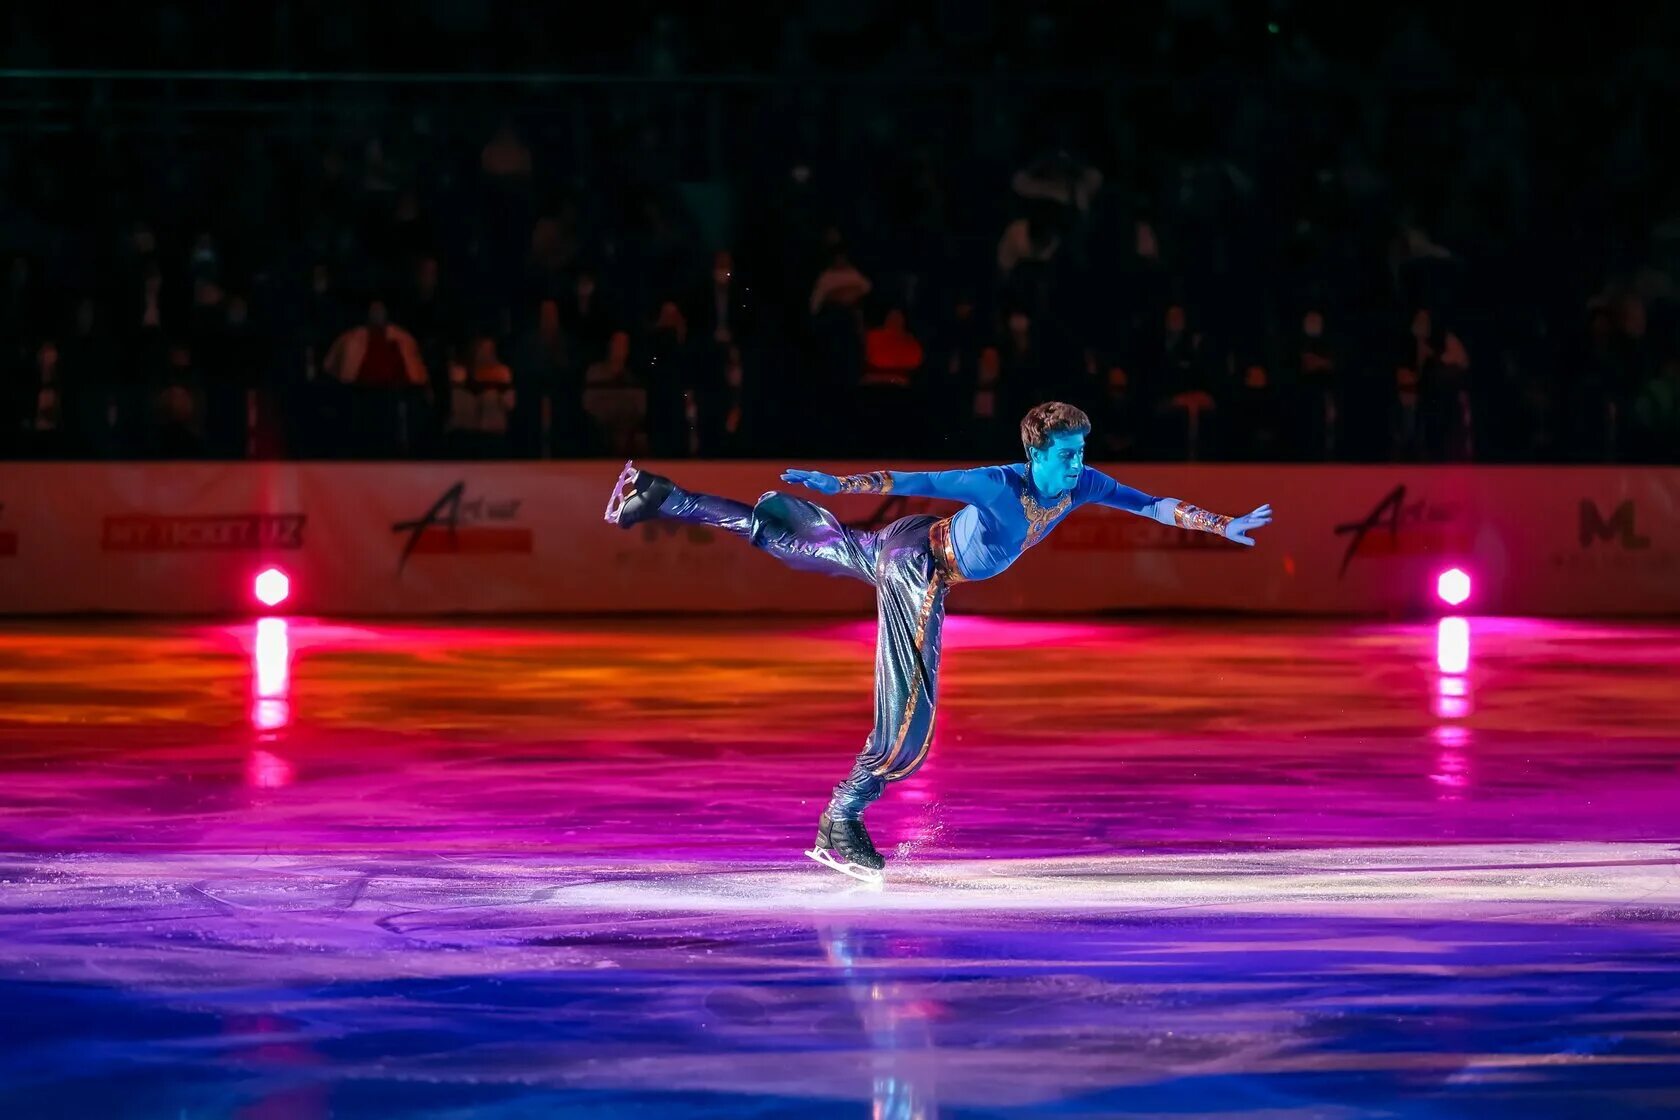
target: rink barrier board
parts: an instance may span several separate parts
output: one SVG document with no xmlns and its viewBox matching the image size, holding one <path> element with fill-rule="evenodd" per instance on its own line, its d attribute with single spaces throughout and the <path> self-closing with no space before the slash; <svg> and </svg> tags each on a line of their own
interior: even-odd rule
<svg viewBox="0 0 1680 1120">
<path fill-rule="evenodd" d="M 862 583 L 792 571 L 726 533 L 665 521 L 618 530 L 601 517 L 620 462 L 493 463 L 33 463 L 0 465 L 0 614 L 123 612 L 169 615 L 240 613 L 252 609 L 251 577 L 272 563 L 291 576 L 293 614 L 392 616 L 473 613 L 857 612 L 870 610 L 870 589 Z M 1269 501 L 1276 517 L 1252 549 L 1100 507 L 1081 508 L 1002 576 L 952 590 L 952 612 L 1054 614 L 1123 610 L 1250 611 L 1386 615 L 1431 607 L 1435 573 L 1459 565 L 1474 578 L 1468 611 L 1555 616 L 1680 615 L 1680 468 L 1597 467 L 1291 466 L 1113 464 L 1098 466 L 1128 485 L 1234 515 Z M 780 488 L 781 463 L 684 461 L 651 464 L 686 487 L 747 500 Z M 829 505 L 846 522 L 866 529 L 912 513 L 950 511 L 950 504 L 895 496 L 798 493 Z M 881 464 L 802 462 L 797 465 L 847 474 Z M 948 469 L 959 464 L 902 463 L 901 469 Z"/>
</svg>

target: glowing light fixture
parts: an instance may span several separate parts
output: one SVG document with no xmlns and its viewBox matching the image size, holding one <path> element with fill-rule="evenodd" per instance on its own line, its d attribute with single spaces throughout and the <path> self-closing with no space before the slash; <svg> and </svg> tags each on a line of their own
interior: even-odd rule
<svg viewBox="0 0 1680 1120">
<path fill-rule="evenodd" d="M 280 569 L 271 567 L 258 574 L 254 582 L 254 594 L 258 601 L 270 608 L 275 607 L 282 603 L 290 596 L 290 578 Z"/>
<path fill-rule="evenodd" d="M 1457 607 L 1467 601 L 1471 593 L 1471 581 L 1469 575 L 1461 569 L 1455 567 L 1440 574 L 1437 579 L 1436 588 L 1439 598 L 1450 606 Z"/>
</svg>

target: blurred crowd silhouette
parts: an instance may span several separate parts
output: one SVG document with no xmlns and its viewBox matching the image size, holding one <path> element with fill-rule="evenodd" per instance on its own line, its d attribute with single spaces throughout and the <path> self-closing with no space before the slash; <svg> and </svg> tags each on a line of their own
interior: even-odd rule
<svg viewBox="0 0 1680 1120">
<path fill-rule="evenodd" d="M 566 12 L 508 3 L 435 3 L 395 27 L 357 6 L 283 2 L 253 13 L 200 2 L 138 7 L 88 30 L 59 12 L 10 11 L 0 114 L 0 453 L 16 458 L 763 456 L 1009 457 L 1020 412 L 1045 398 L 1075 401 L 1094 417 L 1093 458 L 1307 461 L 1680 462 L 1680 182 L 1662 138 L 1673 110 L 1675 15 L 1663 5 L 1636 5 L 1579 28 L 1425 3 L 1386 8 L 1383 27 L 1325 4 L 1175 0 L 1069 14 L 981 0 L 925 4 L 621 5 L 585 31 Z"/>
</svg>

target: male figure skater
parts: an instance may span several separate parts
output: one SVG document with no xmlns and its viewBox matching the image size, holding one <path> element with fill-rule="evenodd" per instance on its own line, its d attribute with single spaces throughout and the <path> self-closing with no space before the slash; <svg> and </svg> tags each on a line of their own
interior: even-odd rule
<svg viewBox="0 0 1680 1120">
<path fill-rule="evenodd" d="M 781 479 L 825 493 L 891 493 L 963 502 L 952 516 L 911 515 L 874 532 L 847 528 L 820 505 L 779 492 L 766 493 L 753 505 L 680 489 L 669 480 L 627 463 L 609 500 L 604 520 L 624 528 L 654 517 L 673 518 L 731 531 L 794 567 L 861 579 L 876 587 L 878 606 L 875 721 L 866 745 L 820 817 L 812 859 L 865 881 L 879 881 L 884 863 L 863 825 L 862 813 L 890 783 L 911 776 L 926 757 L 933 731 L 945 596 L 952 584 L 989 578 L 1003 571 L 1078 506 L 1097 503 L 1191 530 L 1215 533 L 1250 547 L 1248 532 L 1271 522 L 1269 504 L 1237 519 L 1216 515 L 1176 499 L 1151 497 L 1083 464 L 1084 444 L 1091 427 L 1087 414 L 1073 406 L 1052 401 L 1031 409 L 1020 424 L 1025 463 L 935 472 L 878 471 L 843 477 L 790 468 Z"/>
</svg>

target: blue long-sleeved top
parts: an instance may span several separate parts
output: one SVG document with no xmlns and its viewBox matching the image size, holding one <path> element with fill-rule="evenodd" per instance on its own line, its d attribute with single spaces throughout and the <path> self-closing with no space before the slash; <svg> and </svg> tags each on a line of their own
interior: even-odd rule
<svg viewBox="0 0 1680 1120">
<path fill-rule="evenodd" d="M 1085 467 L 1066 501 L 1038 502 L 1032 496 L 1025 462 L 1007 465 L 935 472 L 881 471 L 883 491 L 897 494 L 965 502 L 965 506 L 951 518 L 951 541 L 962 576 L 969 580 L 982 580 L 1001 573 L 1072 511 L 1085 504 L 1100 504 L 1148 517 L 1158 499 L 1120 483 L 1092 467 Z M 1029 518 L 1029 505 L 1041 511 L 1038 518 Z"/>
</svg>

